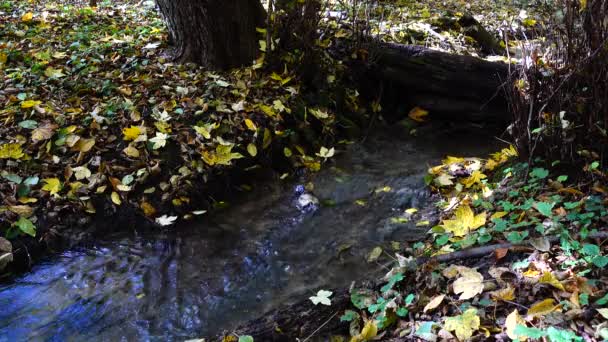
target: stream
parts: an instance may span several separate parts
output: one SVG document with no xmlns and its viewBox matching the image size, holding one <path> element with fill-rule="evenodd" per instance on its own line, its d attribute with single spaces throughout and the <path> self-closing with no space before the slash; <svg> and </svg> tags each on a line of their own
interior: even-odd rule
<svg viewBox="0 0 608 342">
<path fill-rule="evenodd" d="M 34 266 L 30 272 L 0 285 L 0 341 L 40 340 L 45 341 L 80 341 L 90 339 L 97 341 L 180 341 L 214 334 L 260 315 L 270 309 L 309 297 L 321 289 L 348 286 L 351 282 L 380 275 L 386 271 L 376 263 L 367 263 L 366 257 L 375 246 L 389 246 L 391 241 L 414 241 L 423 237 L 430 227 L 415 227 L 418 220 L 434 220 L 433 202 L 422 180 L 426 170 L 446 155 L 482 156 L 498 148 L 497 140 L 488 135 L 480 135 L 481 129 L 436 128 L 413 139 L 385 132 L 370 136 L 364 144 L 338 145 L 338 155 L 318 173 L 296 180 L 279 180 L 252 185 L 254 189 L 238 197 L 229 207 L 182 226 L 146 234 L 130 232 L 105 237 L 86 247 L 76 248 L 48 258 Z M 420 210 L 410 222 L 393 219 L 413 207 Z M 384 256 L 381 263 L 389 261 Z"/>
</svg>

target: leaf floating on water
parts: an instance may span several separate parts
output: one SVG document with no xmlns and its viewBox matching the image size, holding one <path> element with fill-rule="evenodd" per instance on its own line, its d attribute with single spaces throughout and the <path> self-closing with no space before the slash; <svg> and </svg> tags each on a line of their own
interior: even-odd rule
<svg viewBox="0 0 608 342">
<path fill-rule="evenodd" d="M 314 305 L 322 304 L 323 305 L 329 306 L 331 305 L 331 301 L 329 297 L 334 293 L 331 291 L 323 290 L 319 290 L 315 296 L 313 296 L 309 297 L 309 298 Z"/>
<path fill-rule="evenodd" d="M 371 251 L 367 259 L 368 262 L 372 262 L 377 260 L 381 255 L 383 251 L 383 250 L 381 247 L 377 246 Z"/>
<path fill-rule="evenodd" d="M 423 109 L 419 107 L 415 107 L 408 113 L 408 117 L 417 122 L 424 122 L 426 117 L 429 113 L 428 111 Z"/>
</svg>

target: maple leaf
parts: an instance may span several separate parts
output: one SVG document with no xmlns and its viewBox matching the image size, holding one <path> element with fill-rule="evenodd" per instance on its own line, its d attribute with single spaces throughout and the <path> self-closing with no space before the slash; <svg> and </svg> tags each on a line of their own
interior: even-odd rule
<svg viewBox="0 0 608 342">
<path fill-rule="evenodd" d="M 52 195 L 58 194 L 60 190 L 61 192 L 62 186 L 61 181 L 57 178 L 47 178 L 42 180 L 45 184 L 42 188 L 42 190 L 47 191 Z"/>
<path fill-rule="evenodd" d="M 322 304 L 328 306 L 332 305 L 331 304 L 331 300 L 328 298 L 334 293 L 331 291 L 323 290 L 319 290 L 316 295 L 309 298 L 314 305 Z"/>
<path fill-rule="evenodd" d="M 155 137 L 148 140 L 154 145 L 151 147 L 155 150 L 164 147 L 168 138 L 168 135 L 166 134 L 157 132 Z"/>
<path fill-rule="evenodd" d="M 466 236 L 469 232 L 474 230 L 484 225 L 486 221 L 486 213 L 484 212 L 475 216 L 473 212 L 470 207 L 466 205 L 461 205 L 455 212 L 455 218 L 452 220 L 443 220 L 443 228 L 447 231 L 452 232 L 455 236 L 459 237 Z"/>
<path fill-rule="evenodd" d="M 22 149 L 21 145 L 13 143 L 9 144 L 4 144 L 0 145 L 0 159 L 13 159 L 17 160 L 20 159 L 25 156 L 25 155 Z"/>
<path fill-rule="evenodd" d="M 465 340 L 472 337 L 473 333 L 480 328 L 480 319 L 477 315 L 477 310 L 473 308 L 470 308 L 461 315 L 453 317 L 446 318 L 444 328 L 448 331 L 454 331 L 456 335 L 459 340 Z"/>
<path fill-rule="evenodd" d="M 136 126 L 131 126 L 131 127 L 123 129 L 124 140 L 127 141 L 135 140 L 142 134 L 142 130 L 140 127 Z"/>
<path fill-rule="evenodd" d="M 486 175 L 476 170 L 469 177 L 464 179 L 462 182 L 466 187 L 467 188 L 469 188 L 475 184 L 477 184 L 481 183 L 481 180 L 486 178 Z"/>
<path fill-rule="evenodd" d="M 472 298 L 478 294 L 482 293 L 484 288 L 483 281 L 483 276 L 478 272 L 472 269 L 465 267 L 459 267 L 458 272 L 462 275 L 453 284 L 453 290 L 455 294 L 461 294 L 459 298 L 461 300 L 466 300 Z"/>
</svg>

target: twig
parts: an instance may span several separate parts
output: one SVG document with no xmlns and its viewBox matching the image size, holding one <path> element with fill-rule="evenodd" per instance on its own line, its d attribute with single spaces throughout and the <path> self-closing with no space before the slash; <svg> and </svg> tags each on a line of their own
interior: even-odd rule
<svg viewBox="0 0 608 342">
<path fill-rule="evenodd" d="M 502 244 L 496 244 L 472 248 L 466 249 L 451 253 L 440 255 L 433 257 L 421 257 L 416 259 L 416 264 L 421 264 L 429 261 L 446 262 L 468 258 L 474 258 L 481 257 L 493 252 L 498 249 L 509 248 L 507 249 L 518 247 L 527 247 L 529 246 L 526 244 L 500 243 Z M 595 239 L 597 238 L 604 239 L 608 238 L 608 231 L 600 232 L 593 234 L 589 234 L 587 238 Z M 547 238 L 550 244 L 553 244 L 559 241 L 560 237 L 556 236 L 552 236 Z"/>
<path fill-rule="evenodd" d="M 308 336 L 308 337 L 301 341 L 301 342 L 305 342 L 309 340 L 311 338 L 326 325 L 337 315 L 339 311 L 337 311 L 320 326 Z"/>
</svg>

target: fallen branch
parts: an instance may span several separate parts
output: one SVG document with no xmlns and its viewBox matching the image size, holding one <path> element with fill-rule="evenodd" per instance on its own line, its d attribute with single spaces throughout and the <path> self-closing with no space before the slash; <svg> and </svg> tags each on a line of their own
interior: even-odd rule
<svg viewBox="0 0 608 342">
<path fill-rule="evenodd" d="M 496 244 L 471 248 L 432 257 L 421 257 L 416 260 L 416 264 L 422 264 L 431 261 L 433 261 L 441 263 L 468 258 L 476 258 L 481 257 L 500 249 L 526 248 L 532 246 L 529 244 L 499 243 L 501 244 Z M 599 233 L 589 234 L 587 238 L 594 239 L 608 239 L 608 232 L 597 232 Z M 553 236 L 546 238 L 550 244 L 554 244 L 561 239 L 557 236 Z"/>
</svg>

